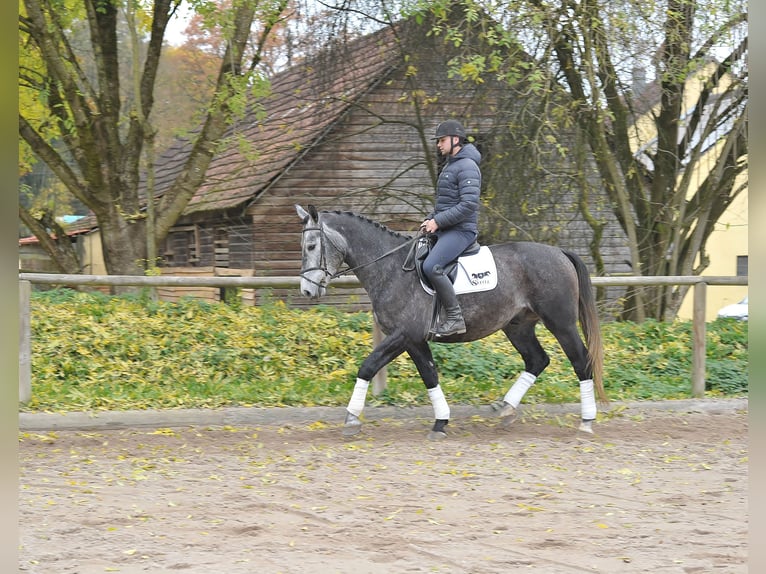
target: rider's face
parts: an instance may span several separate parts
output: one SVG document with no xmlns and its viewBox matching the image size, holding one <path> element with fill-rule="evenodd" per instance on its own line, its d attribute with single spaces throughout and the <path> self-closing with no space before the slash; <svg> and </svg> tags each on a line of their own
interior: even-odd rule
<svg viewBox="0 0 766 574">
<path fill-rule="evenodd" d="M 453 139 L 456 139 L 455 136 L 441 136 L 437 141 L 437 147 L 442 155 L 446 156 L 450 155 L 453 151 L 453 147 L 452 143 Z"/>
</svg>

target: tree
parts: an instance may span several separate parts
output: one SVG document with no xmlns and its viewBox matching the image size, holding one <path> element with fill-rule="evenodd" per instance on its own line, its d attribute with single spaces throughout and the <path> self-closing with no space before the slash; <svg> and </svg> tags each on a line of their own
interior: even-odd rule
<svg viewBox="0 0 766 574">
<path fill-rule="evenodd" d="M 635 274 L 651 276 L 700 274 L 707 266 L 706 243 L 719 217 L 747 185 L 747 13 L 744 1 L 668 0 L 642 2 L 593 0 L 509 0 L 495 4 L 492 13 L 484 12 L 488 5 L 466 0 L 459 2 L 426 2 L 417 8 L 443 19 L 458 8 L 464 12 L 465 28 L 434 26 L 434 33 L 444 34 L 458 45 L 476 46 L 465 40 L 464 31 L 478 27 L 491 49 L 480 53 L 467 50 L 449 64 L 456 76 L 481 82 L 488 75 L 506 80 L 512 89 L 521 85 L 540 102 L 552 103 L 536 109 L 540 138 L 566 155 L 579 156 L 583 147 L 561 139 L 560 132 L 550 128 L 570 121 L 576 126 L 609 200 L 611 210 L 626 236 L 630 252 L 630 266 Z M 675 316 L 688 287 L 660 286 L 629 290 L 622 317 L 640 320 L 646 317 L 669 318 Z M 578 202 L 583 217 L 594 229 L 594 261 L 599 262 L 599 233 L 605 221 L 590 212 L 589 183 L 582 180 Z M 521 45 L 533 59 L 507 58 L 507 50 L 514 45 Z M 642 82 L 642 75 L 654 71 L 654 80 Z M 565 101 L 554 94 L 567 93 Z"/>
<path fill-rule="evenodd" d="M 155 95 L 154 90 L 164 47 L 163 38 L 169 21 L 183 0 L 157 0 L 150 2 L 111 0 L 22 0 L 19 23 L 21 53 L 19 79 L 20 100 L 19 135 L 34 156 L 45 162 L 71 193 L 94 213 L 100 230 L 106 267 L 110 274 L 141 274 L 147 262 L 147 240 L 155 246 L 164 238 L 204 178 L 215 149 L 236 114 L 242 112 L 247 91 L 266 86 L 258 71 L 258 51 L 245 58 L 254 21 L 258 22 L 255 45 L 262 46 L 285 10 L 286 0 L 262 3 L 254 0 L 235 0 L 230 9 L 221 9 L 214 1 L 196 0 L 190 4 L 205 14 L 210 25 L 219 26 L 226 46 L 220 59 L 213 97 L 207 102 L 205 116 L 181 174 L 163 195 L 148 203 L 141 193 L 141 172 L 148 167 L 142 157 L 148 143 L 153 141 L 151 118 Z M 125 63 L 131 46 L 127 35 L 133 31 L 142 40 L 137 60 L 142 62 L 135 84 Z M 30 222 L 44 247 L 50 245 L 52 229 Z M 147 223 L 147 202 L 153 209 L 153 223 Z M 51 256 L 56 260 L 60 252 L 49 248 Z M 133 25 L 126 30 L 124 22 L 128 17 Z M 34 215 L 19 213 L 25 221 Z M 84 28 L 88 42 L 82 42 Z"/>
</svg>

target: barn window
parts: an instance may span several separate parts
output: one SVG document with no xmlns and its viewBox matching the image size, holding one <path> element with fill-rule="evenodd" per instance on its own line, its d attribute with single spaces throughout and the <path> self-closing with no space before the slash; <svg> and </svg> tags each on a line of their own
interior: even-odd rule
<svg viewBox="0 0 766 574">
<path fill-rule="evenodd" d="M 197 225 L 172 228 L 165 242 L 165 251 L 163 254 L 166 264 L 170 266 L 197 266 L 199 263 L 199 235 Z"/>
</svg>

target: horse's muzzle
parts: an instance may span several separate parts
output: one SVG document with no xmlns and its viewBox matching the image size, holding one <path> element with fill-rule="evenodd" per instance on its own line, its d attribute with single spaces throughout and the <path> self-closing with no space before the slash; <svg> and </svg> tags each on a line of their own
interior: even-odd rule
<svg viewBox="0 0 766 574">
<path fill-rule="evenodd" d="M 301 286 L 300 287 L 302 295 L 311 300 L 317 300 L 325 294 L 326 290 L 325 286 L 322 284 L 308 279 L 304 277 L 301 282 Z"/>
<path fill-rule="evenodd" d="M 325 292 L 326 291 L 324 287 L 314 287 L 311 289 L 303 289 L 302 292 L 304 296 L 312 300 L 317 300 L 324 296 Z"/>
</svg>

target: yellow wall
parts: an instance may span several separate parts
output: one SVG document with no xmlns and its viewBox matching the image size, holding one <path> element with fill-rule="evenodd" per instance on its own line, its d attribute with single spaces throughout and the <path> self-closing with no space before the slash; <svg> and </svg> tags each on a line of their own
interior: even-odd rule
<svg viewBox="0 0 766 574">
<path fill-rule="evenodd" d="M 81 253 L 83 269 L 82 273 L 90 275 L 106 275 L 107 271 L 103 260 L 102 245 L 99 231 L 96 230 L 89 233 L 82 235 L 78 238 L 79 247 L 82 249 Z"/>
<path fill-rule="evenodd" d="M 710 260 L 710 264 L 701 276 L 736 276 L 736 264 L 737 256 L 748 255 L 748 198 L 747 191 L 743 191 L 723 215 L 717 224 L 707 243 L 707 250 Z M 719 309 L 726 305 L 738 302 L 748 294 L 748 286 L 708 286 L 707 291 L 706 320 L 711 321 L 715 319 Z M 678 315 L 679 319 L 691 319 L 693 306 L 693 291 L 689 290 L 683 302 Z"/>
</svg>

